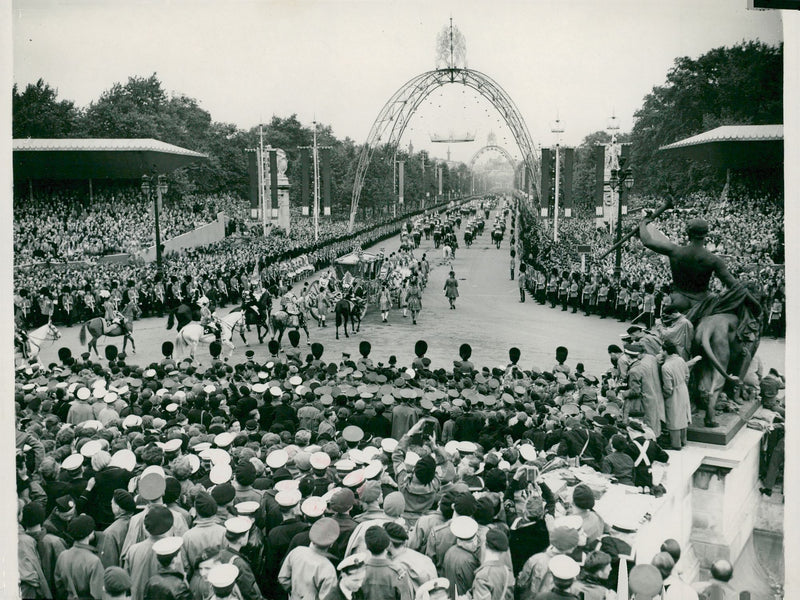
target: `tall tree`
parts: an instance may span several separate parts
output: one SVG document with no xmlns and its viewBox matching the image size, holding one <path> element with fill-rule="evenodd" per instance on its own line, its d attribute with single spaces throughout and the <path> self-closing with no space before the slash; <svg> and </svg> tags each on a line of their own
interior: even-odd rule
<svg viewBox="0 0 800 600">
<path fill-rule="evenodd" d="M 20 93 L 15 83 L 13 87 L 12 107 L 13 111 L 12 120 L 12 130 L 14 138 L 58 138 L 69 137 L 73 132 L 79 112 L 75 107 L 73 102 L 68 100 L 57 100 L 58 90 L 53 88 L 41 78 L 34 84 L 28 84 L 24 90 Z"/>
<path fill-rule="evenodd" d="M 731 47 L 715 48 L 695 59 L 688 57 L 677 58 L 663 85 L 655 87 L 644 99 L 643 105 L 635 114 L 636 120 L 633 131 L 633 160 L 637 173 L 637 188 L 644 193 L 663 193 L 669 186 L 681 193 L 695 189 L 717 192 L 722 185 L 724 174 L 715 172 L 706 164 L 663 157 L 658 151 L 659 147 L 723 124 L 759 124 L 782 123 L 783 103 L 783 44 L 772 46 L 759 41 L 746 41 Z"/>
</svg>

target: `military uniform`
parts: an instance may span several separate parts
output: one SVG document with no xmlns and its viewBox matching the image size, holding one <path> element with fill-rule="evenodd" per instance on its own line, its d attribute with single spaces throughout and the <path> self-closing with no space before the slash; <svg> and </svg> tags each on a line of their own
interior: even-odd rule
<svg viewBox="0 0 800 600">
<path fill-rule="evenodd" d="M 57 598 L 78 599 L 86 599 L 91 598 L 98 600 L 103 599 L 103 567 L 94 547 L 77 541 L 72 547 L 61 554 L 57 561 L 54 575 L 56 587 L 55 594 Z"/>
</svg>

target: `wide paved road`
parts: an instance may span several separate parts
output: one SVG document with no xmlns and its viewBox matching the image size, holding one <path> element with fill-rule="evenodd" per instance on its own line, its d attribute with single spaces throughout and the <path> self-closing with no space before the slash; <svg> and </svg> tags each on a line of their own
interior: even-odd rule
<svg viewBox="0 0 800 600">
<path fill-rule="evenodd" d="M 470 249 L 460 248 L 453 263 L 461 294 L 455 310 L 449 310 L 442 288 L 450 268 L 441 264 L 441 253 L 433 248 L 432 242 L 423 241 L 417 255 L 427 251 L 433 270 L 422 300 L 423 309 L 415 326 L 396 309 L 391 312 L 388 324 L 382 324 L 376 306 L 370 306 L 360 333 L 347 339 L 340 333 L 340 340 L 335 340 L 332 313 L 327 328 L 320 328 L 310 322 L 311 341 L 320 341 L 325 347 L 324 361 L 339 360 L 344 351 L 357 358 L 359 341 L 368 340 L 373 346 L 372 360 L 386 363 L 390 355 L 396 355 L 401 366 L 410 364 L 417 339 L 427 340 L 433 368 L 449 368 L 458 357 L 458 347 L 467 342 L 473 347 L 472 362 L 478 366 L 505 366 L 508 362 L 508 349 L 516 345 L 522 352 L 521 365 L 526 368 L 550 369 L 555 363 L 555 347 L 562 344 L 569 349 L 568 364 L 573 367 L 582 361 L 588 372 L 598 376 L 608 368 L 606 346 L 618 342 L 627 325 L 612 319 L 604 320 L 542 306 L 529 298 L 525 304 L 518 301 L 517 282 L 509 280 L 509 259 L 508 236 L 499 251 L 489 243 L 489 233 L 485 232 Z M 165 330 L 166 318 L 138 320 L 135 324 L 136 353 L 127 362 L 142 365 L 161 359 L 160 346 L 165 339 L 174 340 L 174 331 Z M 758 352 L 767 366 L 784 370 L 784 342 L 765 338 Z M 57 348 L 66 345 L 79 354 L 78 327 L 62 328 L 62 342 L 43 350 L 41 357 L 45 364 L 57 360 Z M 248 338 L 259 360 L 267 356 L 266 344 L 258 345 L 254 332 Z M 399 237 L 393 237 L 377 245 L 390 252 L 399 248 Z M 246 349 L 237 335 L 233 361 L 243 360 Z M 208 346 L 200 346 L 197 357 L 201 362 L 209 362 Z M 121 350 L 121 340 L 102 338 L 100 346 L 102 355 L 104 343 L 115 343 Z M 305 345 L 305 335 L 301 333 L 301 345 Z M 219 312 L 226 315 L 230 307 Z"/>
</svg>

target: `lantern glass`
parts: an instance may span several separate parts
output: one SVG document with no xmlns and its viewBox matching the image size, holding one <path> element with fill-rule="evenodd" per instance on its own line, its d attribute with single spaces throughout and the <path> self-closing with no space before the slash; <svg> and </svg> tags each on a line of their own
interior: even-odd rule
<svg viewBox="0 0 800 600">
<path fill-rule="evenodd" d="M 145 195 L 149 195 L 150 189 L 150 177 L 147 175 L 143 175 L 142 178 L 141 190 Z"/>
</svg>

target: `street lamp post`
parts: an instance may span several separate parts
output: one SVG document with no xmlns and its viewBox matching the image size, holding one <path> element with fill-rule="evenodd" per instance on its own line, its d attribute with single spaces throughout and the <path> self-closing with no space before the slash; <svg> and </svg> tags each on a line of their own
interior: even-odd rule
<svg viewBox="0 0 800 600">
<path fill-rule="evenodd" d="M 622 208 L 623 190 L 628 191 L 633 187 L 634 180 L 631 168 L 623 168 L 626 160 L 620 156 L 619 161 L 619 169 L 611 169 L 611 179 L 609 183 L 613 193 L 619 189 L 617 200 L 617 215 L 615 240 L 618 245 L 615 252 L 615 261 L 614 276 L 618 281 L 621 276 L 621 264 L 622 244 L 620 244 L 622 237 L 622 220 L 623 212 Z"/>
<path fill-rule="evenodd" d="M 165 175 L 158 175 L 148 176 L 146 173 L 142 178 L 141 188 L 144 195 L 149 199 L 152 197 L 154 204 L 154 212 L 155 234 L 156 254 L 157 272 L 163 276 L 163 262 L 160 229 L 160 207 L 162 203 L 162 195 L 167 193 L 168 189 L 167 181 Z"/>
</svg>

